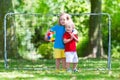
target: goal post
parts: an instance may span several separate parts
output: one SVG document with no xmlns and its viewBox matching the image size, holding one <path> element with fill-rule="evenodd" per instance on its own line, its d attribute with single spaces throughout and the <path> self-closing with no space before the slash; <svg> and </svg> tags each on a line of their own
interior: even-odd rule
<svg viewBox="0 0 120 80">
<path fill-rule="evenodd" d="M 108 22 L 107 20 L 108 24 L 108 55 L 107 66 L 108 70 L 111 70 L 111 16 L 107 13 L 82 13 L 78 14 L 70 14 L 73 16 L 77 16 L 90 15 L 88 16 L 93 15 L 104 15 L 108 17 Z M 7 62 L 8 58 L 7 53 L 8 55 L 7 51 L 7 47 L 6 49 L 7 45 L 7 17 L 13 15 L 32 15 L 36 16 L 37 15 L 42 15 L 39 13 L 7 13 L 4 17 L 4 66 L 6 70 L 8 67 L 8 60 Z M 57 17 L 57 14 L 53 14 L 51 15 L 56 15 Z"/>
</svg>

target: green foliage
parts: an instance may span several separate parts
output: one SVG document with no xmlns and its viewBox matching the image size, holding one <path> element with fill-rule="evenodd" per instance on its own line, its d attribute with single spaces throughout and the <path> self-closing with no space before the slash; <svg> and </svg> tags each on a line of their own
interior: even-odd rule
<svg viewBox="0 0 120 80">
<path fill-rule="evenodd" d="M 55 16 L 49 14 L 60 14 L 62 12 L 67 12 L 72 14 L 73 13 L 79 13 L 89 11 L 89 7 L 88 2 L 83 0 L 81 1 L 77 1 L 71 0 L 73 1 L 65 0 L 67 1 L 59 0 L 47 0 L 49 1 L 43 0 L 36 0 L 32 1 L 26 0 L 25 1 L 19 0 L 13 2 L 14 4 L 14 11 L 17 12 L 21 12 L 30 13 L 34 12 L 41 13 L 42 16 L 38 16 L 39 19 L 36 20 L 35 17 L 27 18 L 29 17 L 27 16 L 23 16 L 19 19 L 18 17 L 17 22 L 19 27 L 23 26 L 23 30 L 21 30 L 21 31 L 26 34 L 22 35 L 21 33 L 18 32 L 17 34 L 19 42 L 18 44 L 19 46 L 19 52 L 22 53 L 29 53 L 29 49 L 27 47 L 29 41 L 29 45 L 30 44 L 34 44 L 33 47 L 35 46 L 34 50 L 37 50 L 44 58 L 51 58 L 51 55 L 50 57 L 48 56 L 49 52 L 51 54 L 52 52 L 52 45 L 51 48 L 47 47 L 47 43 L 46 45 L 45 42 L 43 38 L 45 33 L 46 33 L 47 28 L 48 29 L 59 21 L 58 20 Z M 78 18 L 81 16 L 75 16 L 77 17 L 73 17 L 73 20 L 77 23 L 75 23 L 77 30 L 81 32 L 79 35 L 83 36 L 87 34 L 87 27 L 85 25 L 88 18 L 84 17 Z M 27 29 L 31 29 L 33 32 L 31 32 L 30 37 L 32 37 L 28 39 L 28 41 L 26 41 L 25 37 L 27 37 L 26 32 Z M 48 48 L 48 52 L 47 50 L 45 50 L 44 46 Z M 21 20 L 25 21 L 24 22 L 19 21 Z M 30 23 L 26 22 L 26 21 L 30 21 Z M 19 30 L 21 29 L 20 28 L 16 28 Z M 86 5 L 88 7 L 83 7 Z M 21 45 L 24 43 L 26 45 Z M 32 18 L 32 20 L 30 19 Z M 25 27 L 27 28 L 24 28 Z"/>
<path fill-rule="evenodd" d="M 42 13 L 43 14 L 47 14 L 48 13 L 50 8 L 48 4 L 46 2 L 48 1 L 44 0 L 36 0 L 36 3 L 32 5 L 34 5 L 35 12 Z"/>
<path fill-rule="evenodd" d="M 45 58 L 50 59 L 53 57 L 53 43 L 49 43 L 45 44 L 41 44 L 37 49 L 37 53 L 42 55 L 44 59 Z"/>
<path fill-rule="evenodd" d="M 104 7 L 103 11 L 109 13 L 111 16 L 112 25 L 111 26 L 111 37 L 112 41 L 111 39 L 112 43 L 112 56 L 117 58 L 120 57 L 119 52 L 120 54 L 119 46 L 120 48 L 120 43 L 119 45 L 120 40 L 120 36 L 119 31 L 120 33 L 120 26 L 119 28 L 120 24 L 119 23 L 120 19 L 120 15 L 119 17 L 120 11 L 120 7 L 119 9 L 120 5 L 120 0 L 116 0 L 112 1 L 114 0 L 110 0 L 108 1 L 104 1 Z"/>
<path fill-rule="evenodd" d="M 75 0 L 76 1 L 72 0 L 71 1 L 69 0 L 64 0 L 66 1 L 62 0 L 47 0 L 49 1 L 44 0 L 40 1 L 41 0 L 36 0 L 36 4 L 33 4 L 35 9 L 35 12 L 37 12 L 45 14 L 50 13 L 54 14 L 58 14 L 62 12 L 74 13 L 78 13 L 87 11 L 91 10 L 89 8 L 88 2 L 89 3 L 88 1 L 84 1 L 84 0 L 79 1 Z"/>
<path fill-rule="evenodd" d="M 34 9 L 34 5 L 32 4 L 35 4 L 35 0 L 12 0 L 14 9 L 14 12 L 27 13 L 31 13 L 35 11 Z"/>
<path fill-rule="evenodd" d="M 30 18 L 24 17 L 17 18 L 17 26 L 20 27 L 16 29 L 20 30 L 21 27 L 25 27 L 27 28 L 23 28 L 20 32 L 17 33 L 18 38 L 18 42 L 20 53 L 25 53 L 30 50 L 27 47 L 28 44 L 33 46 L 33 47 L 35 46 L 34 50 L 38 50 L 39 51 L 40 46 L 46 44 L 44 40 L 43 41 L 44 33 L 45 35 L 47 29 L 57 23 L 58 20 L 56 16 L 54 17 L 50 15 L 48 16 L 45 15 L 52 14 L 59 14 L 62 12 L 66 12 L 72 14 L 78 14 L 88 12 L 90 12 L 90 4 L 88 0 L 87 1 L 85 0 L 13 0 L 14 7 L 14 11 L 16 12 L 33 13 L 35 12 L 43 14 L 41 15 L 43 16 L 38 16 L 39 19 L 36 20 L 35 17 Z M 114 57 L 118 55 L 119 57 L 118 53 L 120 53 L 119 49 L 118 51 L 118 46 L 120 46 L 118 43 L 120 42 L 120 33 L 119 35 L 120 29 L 120 23 L 119 25 L 120 18 L 119 13 L 120 15 L 120 0 L 105 0 L 107 1 L 103 1 L 103 6 L 102 4 L 103 12 L 107 12 L 111 15 L 112 19 L 112 31 L 111 29 L 112 35 L 112 53 Z M 86 55 L 84 54 L 86 50 L 84 49 L 87 47 L 88 41 L 86 35 L 88 35 L 88 31 L 89 27 L 88 26 L 89 24 L 88 19 L 89 21 L 89 16 L 85 16 L 81 15 L 82 16 L 72 16 L 72 18 L 75 23 L 76 29 L 77 29 L 82 40 L 78 43 L 78 45 L 77 49 L 80 57 Z M 103 25 L 104 31 L 102 28 L 103 37 L 103 41 L 104 45 L 105 53 L 107 53 L 108 46 L 109 45 L 105 43 L 108 43 L 108 34 L 106 26 L 109 26 L 107 25 Z M 107 22 L 107 18 L 103 18 L 106 19 L 101 23 L 106 24 Z M 35 29 L 41 27 L 42 31 L 40 30 L 39 29 L 36 33 Z M 26 31 L 27 29 L 29 30 L 30 28 L 30 34 L 28 33 L 27 35 Z M 20 22 L 20 20 L 24 20 L 29 22 Z M 24 37 L 28 37 L 28 36 L 32 38 L 27 39 Z M 40 33 L 38 32 L 40 31 Z"/>
<path fill-rule="evenodd" d="M 18 34 L 17 32 L 18 45 L 17 49 L 18 47 L 18 52 L 21 57 L 25 59 L 31 59 L 31 57 L 29 57 L 33 55 L 31 54 L 35 54 L 36 55 L 34 46 L 31 42 L 31 31 L 27 29 L 26 31 L 23 31 L 24 29 L 25 28 L 19 28 L 19 29 L 18 31 L 17 29 Z M 19 30 L 22 29 L 23 32 L 21 32 L 21 30 Z M 33 59 L 33 58 L 32 57 L 32 59 Z M 36 57 L 36 59 L 37 59 L 37 58 Z"/>
<path fill-rule="evenodd" d="M 88 1 L 82 0 L 78 1 L 80 0 L 67 0 L 65 1 L 64 10 L 65 12 L 74 14 L 75 13 L 80 14 L 78 13 L 89 12 L 90 8 L 89 9 L 90 5 L 87 5 L 90 3 Z"/>
<path fill-rule="evenodd" d="M 79 42 L 78 44 L 77 42 L 77 52 L 79 57 L 81 57 L 86 56 L 88 52 L 87 52 L 86 48 L 88 47 L 88 39 L 89 38 L 86 37 L 82 38 Z"/>
<path fill-rule="evenodd" d="M 112 47 L 112 57 L 116 58 L 120 58 L 120 43 L 116 44 L 116 42 L 114 40 Z"/>
<path fill-rule="evenodd" d="M 46 41 L 44 41 L 44 36 L 43 27 L 41 26 L 38 27 L 36 27 L 35 30 L 34 35 L 33 33 L 31 41 L 34 45 L 36 49 L 37 48 Z"/>
</svg>

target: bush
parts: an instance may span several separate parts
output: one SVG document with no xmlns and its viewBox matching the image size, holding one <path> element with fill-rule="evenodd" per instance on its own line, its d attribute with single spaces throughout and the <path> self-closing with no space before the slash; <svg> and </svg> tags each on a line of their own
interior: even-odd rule
<svg viewBox="0 0 120 80">
<path fill-rule="evenodd" d="M 85 57 L 83 56 L 87 55 L 86 53 L 85 55 L 88 44 L 88 39 L 89 38 L 85 37 L 84 38 L 83 37 L 79 43 L 77 43 L 77 52 L 79 57 Z"/>
<path fill-rule="evenodd" d="M 113 41 L 112 48 L 111 53 L 112 51 L 112 57 L 116 58 L 120 58 L 120 44 L 115 41 Z"/>
<path fill-rule="evenodd" d="M 42 44 L 38 47 L 37 52 L 37 53 L 42 55 L 43 58 L 49 59 L 53 58 L 53 43 L 47 43 L 49 44 L 46 43 L 44 44 Z"/>
</svg>

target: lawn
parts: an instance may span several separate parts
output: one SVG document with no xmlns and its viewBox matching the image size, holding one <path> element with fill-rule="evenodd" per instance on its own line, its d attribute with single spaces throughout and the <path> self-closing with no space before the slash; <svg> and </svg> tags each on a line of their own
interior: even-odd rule
<svg viewBox="0 0 120 80">
<path fill-rule="evenodd" d="M 80 58 L 78 66 L 79 72 L 75 73 L 61 72 L 63 71 L 57 72 L 55 72 L 54 69 L 55 67 L 54 60 L 51 60 L 41 59 L 37 61 L 31 61 L 15 59 L 10 59 L 8 62 L 8 64 L 9 68 L 7 69 L 4 68 L 4 60 L 0 60 L 0 80 L 120 80 L 120 66 L 119 59 L 112 59 L 111 65 L 112 69 L 110 70 L 107 69 L 107 59 L 86 59 Z"/>
</svg>

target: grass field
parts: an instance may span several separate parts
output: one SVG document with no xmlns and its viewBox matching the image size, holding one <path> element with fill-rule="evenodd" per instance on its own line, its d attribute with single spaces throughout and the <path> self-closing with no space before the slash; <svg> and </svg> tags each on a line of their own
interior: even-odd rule
<svg viewBox="0 0 120 80">
<path fill-rule="evenodd" d="M 54 69 L 55 67 L 54 60 L 46 60 L 41 59 L 37 61 L 29 61 L 21 59 L 10 59 L 8 60 L 8 64 L 9 68 L 7 69 L 4 68 L 4 60 L 0 60 L 0 80 L 120 80 L 120 64 L 119 59 L 112 59 L 111 64 L 111 70 L 107 70 L 107 59 L 86 59 L 80 58 L 78 66 L 79 72 L 75 73 L 61 72 L 63 71 L 57 72 L 56 73 Z"/>
</svg>

